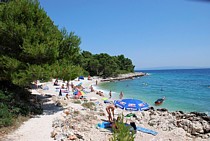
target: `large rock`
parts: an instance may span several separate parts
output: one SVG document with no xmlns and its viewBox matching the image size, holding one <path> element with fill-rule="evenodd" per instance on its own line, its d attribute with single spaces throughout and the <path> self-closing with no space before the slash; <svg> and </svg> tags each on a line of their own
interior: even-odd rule
<svg viewBox="0 0 210 141">
<path fill-rule="evenodd" d="M 204 132 L 202 124 L 198 121 L 193 121 L 192 124 L 192 128 L 191 126 L 192 132 L 192 134 L 195 134 L 195 132 L 203 134 Z"/>
<path fill-rule="evenodd" d="M 204 133 L 210 133 L 210 126 L 208 122 L 204 120 L 199 123 L 201 123 L 203 127 Z"/>
<path fill-rule="evenodd" d="M 190 114 L 194 114 L 196 116 L 206 116 L 208 115 L 204 113 L 194 112 L 190 112 Z"/>
</svg>

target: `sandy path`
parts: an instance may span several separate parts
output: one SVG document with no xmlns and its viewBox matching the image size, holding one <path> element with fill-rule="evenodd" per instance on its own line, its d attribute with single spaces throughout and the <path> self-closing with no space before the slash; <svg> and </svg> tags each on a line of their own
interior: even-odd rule
<svg viewBox="0 0 210 141">
<path fill-rule="evenodd" d="M 0 137 L 0 140 L 5 141 L 54 141 L 54 139 L 50 137 L 50 133 L 52 132 L 52 124 L 53 120 L 57 117 L 60 117 L 62 112 L 62 108 L 60 108 L 54 104 L 50 98 L 45 97 L 43 100 L 49 100 L 48 102 L 44 102 L 43 104 L 43 108 L 44 110 L 43 114 L 30 119 L 22 124 L 19 128 L 5 137 L 4 138 Z M 45 93 L 45 94 L 58 95 L 58 92 L 55 91 L 55 87 L 53 86 L 53 82 L 47 82 L 47 86 L 49 87 L 49 90 L 45 91 L 41 91 Z M 84 87 L 88 88 L 91 84 L 94 85 L 95 81 L 95 80 L 90 81 L 86 80 L 82 80 L 84 81 L 74 81 L 72 82 L 76 85 L 81 82 L 82 82 L 83 87 Z M 95 93 L 88 93 L 88 98 L 95 95 Z M 59 81 L 59 84 L 62 84 L 62 81 Z M 36 93 L 37 93 L 37 91 L 33 92 Z"/>
<path fill-rule="evenodd" d="M 44 115 L 37 116 L 34 118 L 32 118 L 25 122 L 24 123 L 21 127 L 11 134 L 8 135 L 6 139 L 3 140 L 7 141 L 38 141 L 36 140 L 43 141 L 53 141 L 53 139 L 49 137 L 52 130 L 52 123 L 53 119 L 59 116 L 61 112 L 52 102 L 48 102 L 43 105 L 45 109 L 44 111 Z"/>
</svg>

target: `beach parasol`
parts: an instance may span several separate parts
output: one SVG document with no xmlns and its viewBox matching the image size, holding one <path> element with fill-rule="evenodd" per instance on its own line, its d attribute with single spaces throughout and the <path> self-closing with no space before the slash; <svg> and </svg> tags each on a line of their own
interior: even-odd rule
<svg viewBox="0 0 210 141">
<path fill-rule="evenodd" d="M 138 111 L 139 110 L 141 111 L 149 109 L 149 105 L 148 104 L 143 102 L 143 101 L 136 99 L 123 99 L 121 100 L 116 100 L 114 101 L 114 105 L 122 109 L 134 111 Z"/>
<path fill-rule="evenodd" d="M 85 92 L 83 91 L 76 91 L 72 94 L 80 96 L 82 95 L 85 95 Z"/>
</svg>

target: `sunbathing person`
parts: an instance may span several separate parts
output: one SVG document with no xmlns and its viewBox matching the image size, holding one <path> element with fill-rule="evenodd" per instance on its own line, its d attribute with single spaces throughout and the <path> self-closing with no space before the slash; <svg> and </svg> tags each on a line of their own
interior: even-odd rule
<svg viewBox="0 0 210 141">
<path fill-rule="evenodd" d="M 126 125 L 124 126 L 129 126 L 133 128 L 130 128 L 131 133 L 133 130 L 135 134 L 137 131 L 137 127 L 135 123 L 136 122 L 131 121 L 130 124 L 125 123 L 123 120 L 124 119 L 120 119 L 122 118 L 118 116 L 116 121 L 114 118 L 114 121 L 110 124 L 112 125 L 110 125 L 112 129 L 116 130 L 119 129 L 119 123 L 122 123 Z"/>
<path fill-rule="evenodd" d="M 65 89 L 64 83 L 63 85 L 62 83 L 61 89 Z"/>
<path fill-rule="evenodd" d="M 104 96 L 104 95 L 102 91 L 99 91 L 99 96 L 105 97 Z"/>
<path fill-rule="evenodd" d="M 111 124 L 111 128 L 114 129 L 118 129 L 120 127 L 117 126 L 117 122 L 120 122 L 121 119 L 118 115 L 117 120 L 113 119 L 113 122 Z"/>
<path fill-rule="evenodd" d="M 64 100 L 68 100 L 69 98 L 69 94 L 66 94 L 65 98 L 64 99 Z"/>
<path fill-rule="evenodd" d="M 59 86 L 58 81 L 57 77 L 54 83 L 54 86 Z"/>
</svg>

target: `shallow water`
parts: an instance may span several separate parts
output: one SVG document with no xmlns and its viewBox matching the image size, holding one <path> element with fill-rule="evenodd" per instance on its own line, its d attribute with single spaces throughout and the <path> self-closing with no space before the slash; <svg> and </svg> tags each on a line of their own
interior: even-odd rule
<svg viewBox="0 0 210 141">
<path fill-rule="evenodd" d="M 156 108 L 166 108 L 171 111 L 175 111 L 180 110 L 187 112 L 194 111 L 200 112 L 204 112 L 210 115 L 210 69 L 182 69 L 178 70 L 153 70 L 143 71 L 150 74 L 147 76 L 136 78 L 133 80 L 128 80 L 115 82 L 103 83 L 99 84 L 99 88 L 105 90 L 105 93 L 108 93 L 109 89 L 113 91 L 113 97 L 118 98 L 121 91 L 124 93 L 124 98 L 135 98 L 140 99 L 152 106 Z M 167 97 L 163 104 L 159 106 L 155 106 L 154 103 L 157 99 L 163 97 L 163 96 Z"/>
</svg>

